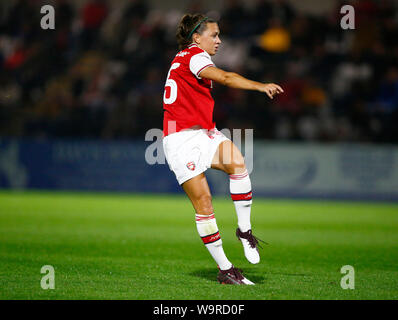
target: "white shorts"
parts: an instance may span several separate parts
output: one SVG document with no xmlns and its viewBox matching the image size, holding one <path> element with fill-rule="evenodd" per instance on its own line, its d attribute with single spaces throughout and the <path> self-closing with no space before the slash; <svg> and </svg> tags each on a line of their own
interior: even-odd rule
<svg viewBox="0 0 398 320">
<path fill-rule="evenodd" d="M 202 173 L 211 167 L 212 160 L 217 150 L 220 143 L 229 139 L 221 132 L 215 128 L 211 130 L 203 129 L 190 129 L 177 132 L 164 137 L 163 144 L 164 152 L 171 171 L 175 173 L 177 180 L 180 185 L 192 178 Z"/>
</svg>

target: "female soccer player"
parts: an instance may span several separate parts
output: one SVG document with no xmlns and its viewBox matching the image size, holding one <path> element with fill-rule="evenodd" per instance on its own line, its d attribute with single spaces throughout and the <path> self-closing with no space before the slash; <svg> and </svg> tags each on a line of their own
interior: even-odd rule
<svg viewBox="0 0 398 320">
<path fill-rule="evenodd" d="M 217 278 L 220 283 L 250 285 L 255 284 L 243 276 L 241 272 L 229 261 L 224 252 L 214 213 L 211 194 L 204 172 L 209 168 L 221 170 L 229 175 L 231 197 L 236 209 L 238 224 L 236 234 L 243 246 L 245 257 L 253 264 L 259 263 L 258 240 L 252 233 L 250 219 L 252 196 L 251 183 L 242 154 L 232 141 L 217 130 L 212 120 L 214 104 L 211 94 L 211 89 L 214 81 L 233 88 L 255 90 L 266 93 L 272 100 L 275 95 L 283 92 L 282 88 L 274 83 L 267 84 L 249 80 L 235 73 L 221 70 L 212 63 L 211 56 L 216 54 L 221 43 L 219 27 L 216 21 L 201 14 L 187 14 L 182 17 L 177 30 L 177 38 L 180 50 L 172 62 L 166 81 L 164 95 L 164 119 L 163 128 L 164 134 L 163 145 L 166 158 L 170 168 L 174 172 L 179 183 L 188 196 L 196 212 L 196 220 L 197 230 L 203 242 L 220 269 Z"/>
</svg>

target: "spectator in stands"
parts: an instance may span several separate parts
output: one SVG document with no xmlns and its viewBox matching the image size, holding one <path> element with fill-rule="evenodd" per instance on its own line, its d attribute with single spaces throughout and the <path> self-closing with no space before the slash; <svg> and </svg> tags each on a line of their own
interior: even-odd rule
<svg viewBox="0 0 398 320">
<path fill-rule="evenodd" d="M 231 55 L 221 55 L 216 64 L 253 78 L 283 80 L 284 95 L 270 103 L 252 92 L 241 94 L 215 86 L 213 94 L 219 103 L 214 112 L 218 126 L 233 128 L 250 107 L 245 127 L 255 129 L 255 138 L 327 141 L 397 142 L 398 71 L 396 62 L 398 55 L 398 4 L 391 0 L 362 0 L 352 2 L 356 10 L 356 31 L 342 31 L 339 27 L 341 6 L 346 3 L 340 0 L 333 9 L 317 17 L 295 9 L 298 3 L 284 0 L 258 0 L 248 7 L 243 0 L 227 0 L 216 15 L 220 16 L 221 34 L 225 47 L 234 48 Z M 40 1 L 17 0 L 13 3 L 2 1 L 0 6 L 4 13 L 0 18 L 0 70 L 1 74 L 0 103 L 1 135 L 62 137 L 75 136 L 136 138 L 154 125 L 161 127 L 161 94 L 170 61 L 176 49 L 174 40 L 175 26 L 182 9 L 206 11 L 204 3 L 198 0 L 187 2 L 187 8 L 175 8 L 163 11 L 156 10 L 145 0 L 128 0 L 123 7 L 108 0 L 86 0 L 80 10 L 72 0 L 55 1 L 57 15 L 56 30 L 45 32 L 38 27 L 40 16 Z"/>
</svg>

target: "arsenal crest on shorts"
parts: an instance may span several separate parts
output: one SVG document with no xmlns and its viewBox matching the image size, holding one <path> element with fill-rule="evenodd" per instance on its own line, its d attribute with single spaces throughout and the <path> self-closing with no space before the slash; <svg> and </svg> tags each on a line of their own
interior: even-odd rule
<svg viewBox="0 0 398 320">
<path fill-rule="evenodd" d="M 192 162 L 188 162 L 186 165 L 188 169 L 194 171 L 195 169 L 195 164 L 192 160 Z"/>
</svg>

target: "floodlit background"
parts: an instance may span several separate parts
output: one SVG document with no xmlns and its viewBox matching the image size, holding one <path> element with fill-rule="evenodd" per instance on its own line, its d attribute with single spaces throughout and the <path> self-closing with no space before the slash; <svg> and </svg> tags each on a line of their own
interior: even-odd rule
<svg viewBox="0 0 398 320">
<path fill-rule="evenodd" d="M 346 3 L 338 1 L 179 1 L 3 1 L 2 32 L 0 47 L 2 120 L 1 135 L 24 137 L 85 137 L 107 139 L 142 138 L 148 128 L 161 127 L 162 111 L 161 105 L 165 76 L 177 49 L 174 33 L 179 19 L 186 12 L 204 12 L 219 19 L 223 43 L 222 49 L 214 59 L 217 66 L 239 72 L 254 80 L 279 82 L 286 90 L 286 94 L 271 102 L 261 94 L 234 90 L 219 86 L 213 91 L 216 102 L 215 119 L 220 128 L 255 128 L 256 137 L 280 141 L 356 142 L 398 143 L 398 136 L 396 127 L 398 102 L 397 85 L 398 78 L 397 61 L 398 40 L 396 3 L 392 1 L 350 1 L 356 9 L 356 31 L 344 31 L 340 26 L 340 8 Z M 40 6 L 44 3 L 53 3 L 56 11 L 56 31 L 44 31 L 40 29 Z"/>
</svg>

